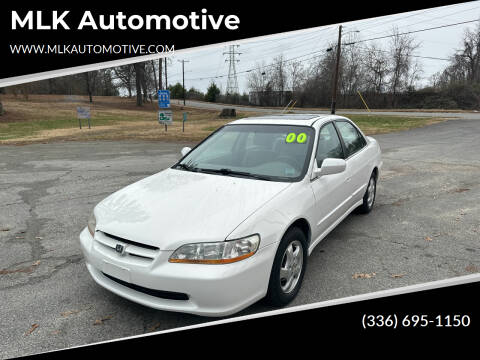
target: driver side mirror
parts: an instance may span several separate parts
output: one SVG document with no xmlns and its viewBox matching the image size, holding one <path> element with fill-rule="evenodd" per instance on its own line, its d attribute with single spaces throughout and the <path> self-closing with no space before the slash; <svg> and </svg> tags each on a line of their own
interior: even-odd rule
<svg viewBox="0 0 480 360">
<path fill-rule="evenodd" d="M 191 150 L 191 148 L 189 147 L 185 147 L 181 149 L 181 153 L 182 157 L 186 156 Z"/>
<path fill-rule="evenodd" d="M 329 158 L 324 159 L 320 168 L 318 168 L 316 159 L 314 162 L 314 167 L 312 173 L 312 180 L 320 176 L 327 175 L 342 173 L 346 168 L 346 161 L 343 159 Z"/>
</svg>

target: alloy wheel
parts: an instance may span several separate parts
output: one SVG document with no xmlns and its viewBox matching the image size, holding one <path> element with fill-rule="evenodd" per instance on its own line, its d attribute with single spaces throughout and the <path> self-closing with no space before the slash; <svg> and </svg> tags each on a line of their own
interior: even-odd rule
<svg viewBox="0 0 480 360">
<path fill-rule="evenodd" d="M 302 243 L 298 240 L 294 240 L 286 248 L 282 258 L 280 269 L 280 285 L 283 292 L 287 294 L 294 290 L 299 280 L 302 271 L 303 265 L 303 248 Z"/>
<path fill-rule="evenodd" d="M 367 204 L 370 209 L 373 205 L 373 204 L 375 197 L 375 191 L 376 183 L 374 178 L 372 177 L 369 182 L 367 190 Z"/>
</svg>

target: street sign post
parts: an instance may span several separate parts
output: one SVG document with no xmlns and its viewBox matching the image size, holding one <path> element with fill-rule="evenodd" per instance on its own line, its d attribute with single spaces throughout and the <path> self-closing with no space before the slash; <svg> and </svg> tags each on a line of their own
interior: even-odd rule
<svg viewBox="0 0 480 360">
<path fill-rule="evenodd" d="M 81 123 L 81 119 L 86 119 L 88 120 L 88 124 L 89 130 L 91 127 L 90 122 L 91 116 L 90 111 L 90 107 L 77 107 L 77 117 L 79 121 L 79 126 L 80 130 L 82 128 Z"/>
<path fill-rule="evenodd" d="M 168 90 L 158 90 L 158 105 L 160 109 L 158 113 L 158 120 L 160 124 L 164 124 L 165 126 L 165 131 L 167 131 L 167 126 L 172 124 L 173 118 L 173 114 L 171 110 L 170 109 L 170 91 Z"/>
</svg>

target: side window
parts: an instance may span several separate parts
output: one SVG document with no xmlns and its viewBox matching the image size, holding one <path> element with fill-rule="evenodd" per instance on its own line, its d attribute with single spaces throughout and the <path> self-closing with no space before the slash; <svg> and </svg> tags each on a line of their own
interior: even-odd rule
<svg viewBox="0 0 480 360">
<path fill-rule="evenodd" d="M 346 121 L 336 121 L 336 124 L 342 138 L 346 147 L 346 153 L 347 151 L 346 157 L 348 157 L 361 149 L 366 145 L 366 141 L 363 137 L 353 125 Z"/>
<path fill-rule="evenodd" d="M 317 166 L 321 168 L 322 163 L 325 158 L 344 158 L 343 150 L 338 136 L 333 123 L 329 123 L 321 128 L 319 135 L 319 139 L 316 154 Z"/>
</svg>

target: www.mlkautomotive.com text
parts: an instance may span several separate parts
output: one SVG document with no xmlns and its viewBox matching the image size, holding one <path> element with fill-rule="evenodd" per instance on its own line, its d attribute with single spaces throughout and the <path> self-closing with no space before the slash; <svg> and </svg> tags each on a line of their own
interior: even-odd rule
<svg viewBox="0 0 480 360">
<path fill-rule="evenodd" d="M 109 54 L 144 55 L 162 53 L 174 53 L 175 49 L 174 45 L 140 44 L 136 45 L 132 44 L 115 44 L 113 45 L 95 44 L 23 44 L 10 44 L 10 49 L 12 54 L 41 54 L 72 55 L 95 54 Z"/>
</svg>

